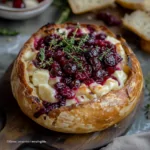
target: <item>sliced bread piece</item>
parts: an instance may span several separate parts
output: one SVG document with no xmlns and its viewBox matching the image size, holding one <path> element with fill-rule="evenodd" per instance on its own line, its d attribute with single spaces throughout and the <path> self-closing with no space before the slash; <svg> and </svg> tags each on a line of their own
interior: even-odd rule
<svg viewBox="0 0 150 150">
<path fill-rule="evenodd" d="M 148 41 L 141 39 L 140 41 L 140 45 L 143 51 L 145 51 L 149 53 L 150 53 L 150 41 Z"/>
<path fill-rule="evenodd" d="M 114 0 L 68 0 L 68 1 L 73 12 L 73 13 L 78 14 L 86 12 L 97 9 L 103 8 L 113 4 L 114 2 Z"/>
<path fill-rule="evenodd" d="M 150 11 L 150 0 L 144 0 L 144 10 L 149 11 Z"/>
<path fill-rule="evenodd" d="M 147 13 L 143 11 L 137 10 L 139 11 L 136 11 L 130 14 L 129 16 L 127 13 L 123 19 L 123 22 L 124 26 L 128 28 L 128 29 L 132 31 L 143 39 L 149 41 L 150 41 L 150 14 Z"/>
<path fill-rule="evenodd" d="M 144 8 L 144 4 L 145 0 L 117 0 L 115 1 L 123 7 L 130 9 L 139 9 L 143 10 Z"/>
</svg>

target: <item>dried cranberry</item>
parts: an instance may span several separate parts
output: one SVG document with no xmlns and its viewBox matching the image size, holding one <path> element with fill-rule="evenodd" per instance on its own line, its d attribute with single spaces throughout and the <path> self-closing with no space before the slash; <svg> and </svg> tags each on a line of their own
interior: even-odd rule
<svg viewBox="0 0 150 150">
<path fill-rule="evenodd" d="M 64 65 L 63 70 L 66 71 L 64 72 L 68 74 L 72 74 L 76 73 L 77 69 L 77 68 L 76 64 L 70 63 L 68 63 Z"/>
<path fill-rule="evenodd" d="M 59 91 L 66 87 L 65 83 L 59 82 L 55 84 L 55 88 L 58 92 Z"/>
<path fill-rule="evenodd" d="M 70 89 L 69 88 L 65 88 L 60 91 L 60 92 L 64 98 L 69 99 L 71 99 L 75 97 L 75 93 Z"/>
</svg>

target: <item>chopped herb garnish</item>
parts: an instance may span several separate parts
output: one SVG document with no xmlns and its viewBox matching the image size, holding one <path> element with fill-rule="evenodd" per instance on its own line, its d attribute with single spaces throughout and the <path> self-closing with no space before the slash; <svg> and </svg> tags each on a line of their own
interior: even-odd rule
<svg viewBox="0 0 150 150">
<path fill-rule="evenodd" d="M 43 48 L 40 49 L 39 58 L 42 63 L 45 59 L 45 49 Z"/>
<path fill-rule="evenodd" d="M 105 56 L 112 50 L 110 49 L 105 50 L 100 56 L 99 59 L 101 62 Z"/>
</svg>

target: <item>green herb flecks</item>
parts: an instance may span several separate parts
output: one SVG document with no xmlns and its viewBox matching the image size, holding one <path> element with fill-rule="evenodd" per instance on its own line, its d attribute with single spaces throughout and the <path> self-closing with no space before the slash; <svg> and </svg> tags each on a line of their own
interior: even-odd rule
<svg viewBox="0 0 150 150">
<path fill-rule="evenodd" d="M 53 58 L 49 58 L 48 60 L 45 60 L 46 56 L 45 55 L 45 49 L 43 48 L 41 48 L 39 54 L 40 64 L 40 68 L 44 68 L 48 65 L 49 67 L 53 62 Z"/>
<path fill-rule="evenodd" d="M 105 56 L 112 50 L 110 49 L 105 50 L 100 56 L 99 59 L 101 62 Z"/>
<path fill-rule="evenodd" d="M 0 35 L 7 36 L 15 36 L 19 34 L 19 32 L 8 29 L 2 28 L 0 28 Z"/>
<path fill-rule="evenodd" d="M 45 59 L 45 49 L 43 48 L 40 49 L 39 58 L 42 63 Z"/>
</svg>

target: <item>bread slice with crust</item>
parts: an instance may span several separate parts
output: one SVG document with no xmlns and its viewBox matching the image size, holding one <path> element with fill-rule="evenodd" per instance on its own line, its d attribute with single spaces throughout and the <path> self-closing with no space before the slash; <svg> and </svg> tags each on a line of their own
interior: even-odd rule
<svg viewBox="0 0 150 150">
<path fill-rule="evenodd" d="M 117 0 L 115 1 L 123 7 L 130 9 L 142 9 L 143 11 L 144 7 L 144 1 L 146 0 Z"/>
<path fill-rule="evenodd" d="M 123 23 L 125 27 L 132 31 L 143 39 L 149 41 L 150 41 L 150 14 L 147 13 L 143 11 L 138 10 L 136 11 L 135 11 L 129 15 L 127 13 L 123 19 Z"/>
<path fill-rule="evenodd" d="M 108 6 L 114 3 L 114 0 L 97 0 L 93 1 L 89 0 L 68 0 L 68 1 L 73 12 L 73 13 L 78 14 L 86 12 L 97 9 L 103 8 Z"/>
<path fill-rule="evenodd" d="M 148 41 L 141 39 L 140 41 L 140 45 L 143 51 L 150 53 L 150 41 Z"/>
</svg>

